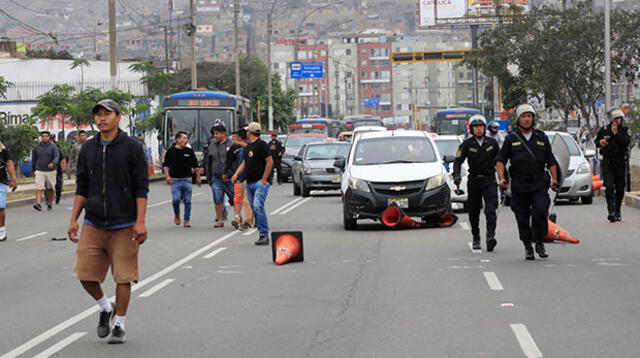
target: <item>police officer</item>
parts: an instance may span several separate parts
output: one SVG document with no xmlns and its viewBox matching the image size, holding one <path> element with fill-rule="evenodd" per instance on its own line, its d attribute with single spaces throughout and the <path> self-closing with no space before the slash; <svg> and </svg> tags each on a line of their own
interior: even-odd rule
<svg viewBox="0 0 640 358">
<path fill-rule="evenodd" d="M 534 128 L 535 122 L 535 110 L 530 104 L 522 104 L 516 108 L 517 128 L 506 136 L 504 144 L 497 157 L 496 162 L 501 188 L 506 189 L 508 185 L 505 179 L 505 166 L 510 160 L 511 166 L 509 172 L 511 180 L 511 208 L 514 213 L 517 222 L 520 240 L 524 243 L 526 260 L 535 260 L 532 244 L 534 241 L 536 251 L 541 258 L 548 257 L 543 242 L 548 230 L 548 210 L 550 203 L 548 188 L 558 191 L 558 173 L 557 164 L 548 139 L 544 132 Z M 545 167 L 551 172 L 551 180 L 548 176 Z"/>
<path fill-rule="evenodd" d="M 489 124 L 489 132 L 486 136 L 492 138 L 497 141 L 499 147 L 501 148 L 504 142 L 504 137 L 499 131 L 499 127 L 500 127 L 499 123 L 495 121 L 491 121 Z"/>
<path fill-rule="evenodd" d="M 283 156 L 285 152 L 285 147 L 283 143 L 278 139 L 278 132 L 271 132 L 271 140 L 269 143 L 269 152 L 273 159 L 274 163 L 274 167 L 277 173 L 277 181 L 279 185 L 281 184 L 284 178 L 283 178 L 281 165 Z"/>
<path fill-rule="evenodd" d="M 498 143 L 493 139 L 486 136 L 486 120 L 484 116 L 477 114 L 469 118 L 469 125 L 472 135 L 461 144 L 456 154 L 454 165 L 454 182 L 457 186 L 461 183 L 460 171 L 463 163 L 467 158 L 470 172 L 467 185 L 468 195 L 467 203 L 469 210 L 469 218 L 473 239 L 473 250 L 481 249 L 479 223 L 480 213 L 483 197 L 485 202 L 484 210 L 486 221 L 486 243 L 487 251 L 491 252 L 497 244 L 495 237 L 496 221 L 496 212 L 498 204 L 497 187 L 495 176 L 495 159 L 499 150 Z"/>
<path fill-rule="evenodd" d="M 626 159 L 630 142 L 630 138 L 627 127 L 623 126 L 624 114 L 622 110 L 618 108 L 613 108 L 608 113 L 610 124 L 600 129 L 595 140 L 596 147 L 600 148 L 600 152 L 603 157 L 602 171 L 604 182 L 608 213 L 608 219 L 611 223 L 622 220 L 621 213 L 621 205 L 624 198 L 625 184 L 625 171 Z"/>
</svg>

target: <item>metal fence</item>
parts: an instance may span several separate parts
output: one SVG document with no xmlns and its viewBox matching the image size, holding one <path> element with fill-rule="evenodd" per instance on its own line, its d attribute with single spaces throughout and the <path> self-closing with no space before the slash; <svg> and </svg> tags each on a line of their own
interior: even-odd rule
<svg viewBox="0 0 640 358">
<path fill-rule="evenodd" d="M 78 91 L 89 88 L 97 88 L 105 91 L 111 89 L 111 82 L 109 78 L 102 80 L 71 81 L 67 82 L 17 82 L 8 88 L 5 101 L 30 101 L 37 100 L 38 97 L 52 89 L 55 85 L 66 84 L 72 85 Z M 136 96 L 145 96 L 145 85 L 141 83 L 139 79 L 133 78 L 118 78 L 116 82 L 117 88 L 121 90 L 132 94 Z"/>
</svg>

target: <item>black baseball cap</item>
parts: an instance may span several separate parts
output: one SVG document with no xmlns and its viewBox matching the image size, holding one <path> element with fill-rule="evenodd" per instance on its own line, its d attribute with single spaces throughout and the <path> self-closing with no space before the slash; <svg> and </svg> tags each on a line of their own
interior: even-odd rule
<svg viewBox="0 0 640 358">
<path fill-rule="evenodd" d="M 120 105 L 115 101 L 111 99 L 105 99 L 98 102 L 93 108 L 91 113 L 96 114 L 99 109 L 102 108 L 110 112 L 115 112 L 113 113 L 120 114 L 121 112 Z"/>
</svg>

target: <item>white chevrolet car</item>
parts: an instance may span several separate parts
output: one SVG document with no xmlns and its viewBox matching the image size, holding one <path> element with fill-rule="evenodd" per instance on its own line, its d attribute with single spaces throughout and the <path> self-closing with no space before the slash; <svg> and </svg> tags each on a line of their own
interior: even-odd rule
<svg viewBox="0 0 640 358">
<path fill-rule="evenodd" d="M 345 230 L 353 230 L 357 228 L 357 220 L 366 219 L 379 220 L 384 210 L 393 204 L 403 209 L 408 216 L 417 217 L 427 220 L 441 217 L 451 211 L 451 196 L 447 180 L 447 173 L 444 167 L 442 158 L 432 138 L 426 132 L 409 130 L 395 130 L 363 133 L 352 145 L 347 158 L 335 160 L 334 166 L 343 171 L 341 186 L 343 206 L 343 222 Z"/>
</svg>

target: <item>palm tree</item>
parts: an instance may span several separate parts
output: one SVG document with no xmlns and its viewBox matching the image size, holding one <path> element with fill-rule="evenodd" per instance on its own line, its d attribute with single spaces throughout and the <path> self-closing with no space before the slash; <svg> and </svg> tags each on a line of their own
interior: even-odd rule
<svg viewBox="0 0 640 358">
<path fill-rule="evenodd" d="M 78 67 L 80 67 L 81 71 L 81 87 L 80 92 L 84 91 L 83 85 L 84 87 L 84 72 L 83 68 L 91 65 L 89 61 L 85 59 L 74 59 L 70 65 L 70 69 L 74 69 Z"/>
</svg>

